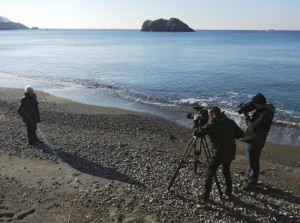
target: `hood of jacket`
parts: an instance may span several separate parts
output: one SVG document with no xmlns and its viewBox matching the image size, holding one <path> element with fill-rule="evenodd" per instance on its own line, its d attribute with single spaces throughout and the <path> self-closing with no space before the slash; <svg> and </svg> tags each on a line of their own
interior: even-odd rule
<svg viewBox="0 0 300 223">
<path fill-rule="evenodd" d="M 266 104 L 264 108 L 272 112 L 273 113 L 277 112 L 276 111 L 275 107 L 271 104 Z"/>
<path fill-rule="evenodd" d="M 32 95 L 28 93 L 24 93 L 24 96 L 27 97 L 32 97 Z"/>
<path fill-rule="evenodd" d="M 227 117 L 224 113 L 223 111 L 222 114 L 214 118 L 213 119 L 214 122 L 222 122 L 226 120 L 227 118 Z"/>
</svg>

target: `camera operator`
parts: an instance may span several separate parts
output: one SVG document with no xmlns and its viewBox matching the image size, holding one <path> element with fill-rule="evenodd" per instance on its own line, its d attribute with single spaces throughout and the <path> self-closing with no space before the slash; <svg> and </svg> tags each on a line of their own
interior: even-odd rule
<svg viewBox="0 0 300 223">
<path fill-rule="evenodd" d="M 246 121 L 247 126 L 244 138 L 241 140 L 246 143 L 246 154 L 249 166 L 247 175 L 246 184 L 244 187 L 245 190 L 254 189 L 258 181 L 259 174 L 260 168 L 260 163 L 259 161 L 262 149 L 264 147 L 268 133 L 270 129 L 274 116 L 275 110 L 274 106 L 270 104 L 266 105 L 266 99 L 263 94 L 259 93 L 252 98 L 252 102 L 256 110 L 251 117 L 246 113 L 244 113 Z"/>
<path fill-rule="evenodd" d="M 226 187 L 225 193 L 230 199 L 232 196 L 232 180 L 230 170 L 231 161 L 235 159 L 236 148 L 235 139 L 244 137 L 244 133 L 233 120 L 228 118 L 220 109 L 219 107 L 211 107 L 208 111 L 209 119 L 208 123 L 204 126 L 194 130 L 194 136 L 200 137 L 208 134 L 212 144 L 211 153 L 211 158 L 208 165 L 205 181 L 204 192 L 200 198 L 204 201 L 207 201 L 212 188 L 213 181 L 213 177 L 216 173 L 219 166 L 222 165 L 222 171 L 224 175 L 225 179 L 225 183 Z M 200 118 L 200 115 L 194 115 L 194 120 L 195 124 L 194 127 L 198 127 L 197 123 Z"/>
</svg>

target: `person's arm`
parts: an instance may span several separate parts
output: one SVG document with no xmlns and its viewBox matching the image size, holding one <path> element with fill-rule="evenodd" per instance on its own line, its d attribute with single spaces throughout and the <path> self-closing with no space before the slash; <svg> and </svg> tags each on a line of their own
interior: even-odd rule
<svg viewBox="0 0 300 223">
<path fill-rule="evenodd" d="M 248 113 L 243 113 L 244 117 L 246 121 L 246 124 L 249 124 L 247 123 L 252 121 L 251 116 L 250 117 Z"/>
<path fill-rule="evenodd" d="M 22 98 L 20 101 L 20 104 L 18 108 L 18 114 L 23 117 L 24 115 L 24 101 Z"/>
<path fill-rule="evenodd" d="M 269 128 L 269 127 L 272 122 L 273 118 L 273 114 L 272 114 L 269 112 L 263 112 L 263 113 L 258 119 L 253 122 L 249 122 L 248 124 L 248 128 L 252 129 L 253 131 L 258 133 L 267 128 Z"/>
<path fill-rule="evenodd" d="M 37 122 L 41 122 L 39 110 L 37 107 Z"/>
<path fill-rule="evenodd" d="M 244 137 L 244 132 L 235 122 L 235 138 L 238 139 Z"/>
<path fill-rule="evenodd" d="M 18 113 L 20 116 L 24 116 L 22 115 L 24 114 L 22 105 L 21 103 L 18 109 Z"/>
</svg>

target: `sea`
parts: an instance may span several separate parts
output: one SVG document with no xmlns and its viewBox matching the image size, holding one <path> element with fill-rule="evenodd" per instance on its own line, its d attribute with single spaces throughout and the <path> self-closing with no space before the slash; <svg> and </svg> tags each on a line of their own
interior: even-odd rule
<svg viewBox="0 0 300 223">
<path fill-rule="evenodd" d="M 273 104 L 276 108 L 275 118 L 268 137 L 268 142 L 294 146 L 300 146 L 300 31 L 270 31 L 262 30 L 256 31 L 200 30 L 185 33 L 155 32 L 143 32 L 139 30 L 101 30 L 41 29 L 33 30 L 0 31 L 0 87 L 24 88 L 27 84 L 32 85 L 35 90 L 39 90 L 74 101 L 87 104 L 111 107 L 143 112 L 162 117 L 184 126 L 192 127 L 193 121 L 187 118 L 187 113 L 193 112 L 197 113 L 193 106 L 202 106 L 206 109 L 211 106 L 218 106 L 224 111 L 226 115 L 235 120 L 241 128 L 245 128 L 244 118 L 237 112 L 241 103 L 247 103 L 256 94 L 260 92 L 267 98 L 267 103 Z"/>
</svg>

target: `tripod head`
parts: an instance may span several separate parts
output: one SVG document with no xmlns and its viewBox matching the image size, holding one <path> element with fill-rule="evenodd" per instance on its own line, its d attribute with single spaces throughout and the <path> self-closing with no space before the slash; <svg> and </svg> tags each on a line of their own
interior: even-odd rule
<svg viewBox="0 0 300 223">
<path fill-rule="evenodd" d="M 202 138 L 200 139 L 206 138 L 204 137 L 208 134 L 207 133 L 204 128 L 200 125 L 201 126 L 199 126 L 193 130 L 193 137 Z"/>
</svg>

